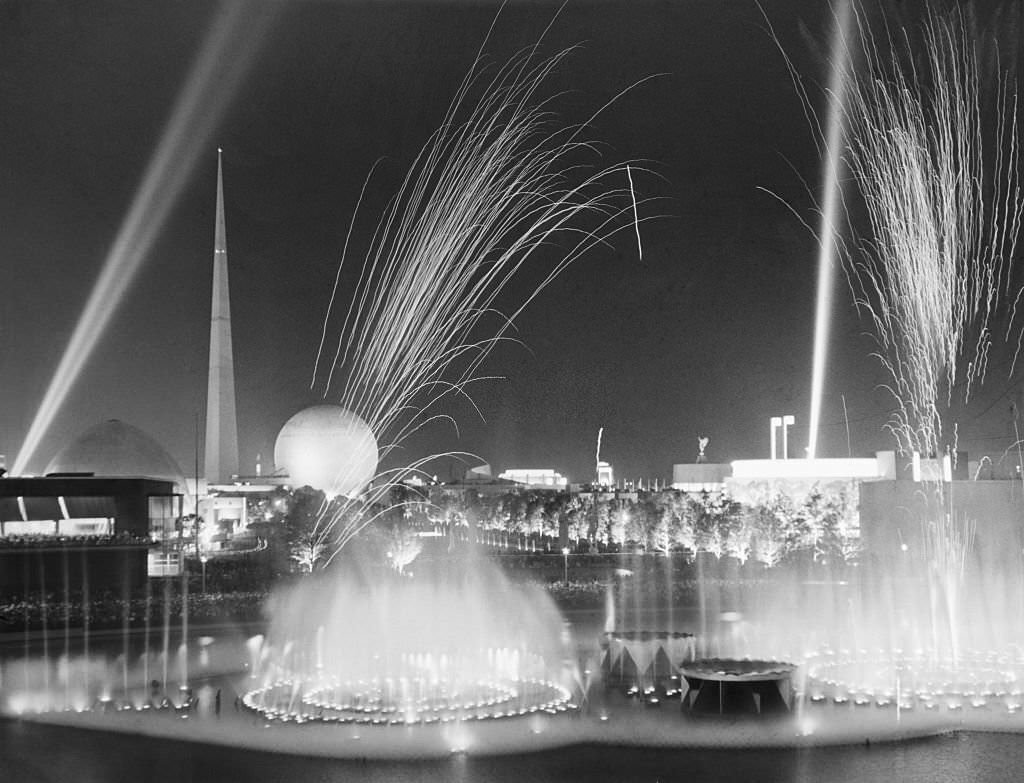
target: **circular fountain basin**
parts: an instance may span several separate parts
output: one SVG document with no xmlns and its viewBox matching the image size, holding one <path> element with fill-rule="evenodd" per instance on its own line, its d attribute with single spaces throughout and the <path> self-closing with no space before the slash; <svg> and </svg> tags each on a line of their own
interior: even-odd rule
<svg viewBox="0 0 1024 783">
<path fill-rule="evenodd" d="M 313 677 L 302 683 L 278 677 L 270 684 L 252 675 L 253 641 L 219 639 L 204 647 L 209 661 L 204 664 L 198 644 L 191 646 L 188 686 L 183 687 L 172 677 L 157 703 L 145 678 L 130 671 L 126 691 L 118 659 L 106 657 L 107 675 L 100 678 L 100 661 L 94 662 L 91 693 L 67 692 L 55 662 L 51 662 L 49 693 L 43 689 L 42 670 L 28 668 L 22 659 L 8 659 L 0 701 L 0 711 L 10 720 L 89 729 L 103 733 L 129 733 L 176 741 L 209 743 L 302 755 L 341 758 L 419 759 L 443 757 L 455 752 L 476 756 L 514 754 L 580 745 L 609 745 L 653 748 L 780 747 L 895 741 L 964 729 L 1024 733 L 1024 714 L 1001 708 L 924 709 L 869 708 L 797 697 L 790 712 L 773 719 L 742 720 L 742 714 L 723 712 L 724 719 L 688 718 L 674 709 L 649 709 L 617 692 L 597 687 L 572 692 L 578 708 L 570 702 L 548 703 L 566 697 L 557 686 L 523 678 L 495 677 L 492 682 L 467 677 L 438 686 L 418 712 L 401 712 L 397 676 L 377 682 Z M 732 685 L 780 679 L 793 669 L 786 662 L 709 659 L 684 665 L 688 675 Z M 37 680 L 38 693 L 21 692 L 26 673 Z M 271 705 L 276 698 L 283 706 L 295 699 L 291 711 Z M 268 688 L 260 710 L 256 691 Z M 514 689 L 522 703 L 505 701 Z M 79 661 L 67 671 L 84 671 Z M 197 700 L 186 706 L 190 690 Z M 483 703 L 477 713 L 469 708 Z"/>
<path fill-rule="evenodd" d="M 1018 654 L 972 651 L 957 657 L 937 656 L 924 651 L 909 653 L 898 651 L 823 653 L 808 660 L 807 692 L 813 702 L 851 703 L 856 706 L 896 707 L 902 710 L 916 709 L 940 712 L 960 712 L 965 710 L 1000 709 L 1012 713 L 1020 711 L 1024 698 L 1024 659 Z"/>
<path fill-rule="evenodd" d="M 315 681 L 286 678 L 248 692 L 242 699 L 245 706 L 271 720 L 302 723 L 313 721 L 328 723 L 387 725 L 408 725 L 518 717 L 541 712 L 556 714 L 572 708 L 571 695 L 565 687 L 543 679 L 524 679 L 465 682 L 417 677 L 382 677 L 354 680 L 325 677 Z"/>
</svg>

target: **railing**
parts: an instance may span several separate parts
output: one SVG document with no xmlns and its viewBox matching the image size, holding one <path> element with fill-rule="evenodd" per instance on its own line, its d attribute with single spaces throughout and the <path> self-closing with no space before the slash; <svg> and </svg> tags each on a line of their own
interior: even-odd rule
<svg viewBox="0 0 1024 783">
<path fill-rule="evenodd" d="M 149 547 L 156 544 L 151 538 L 122 534 L 113 535 L 88 535 L 66 536 L 37 534 L 0 536 L 0 550 L 21 550 L 107 547 Z"/>
</svg>

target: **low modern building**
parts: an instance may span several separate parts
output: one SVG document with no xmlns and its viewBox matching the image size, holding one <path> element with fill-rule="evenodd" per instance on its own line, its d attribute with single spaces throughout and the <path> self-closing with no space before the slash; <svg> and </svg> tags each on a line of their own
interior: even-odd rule
<svg viewBox="0 0 1024 783">
<path fill-rule="evenodd" d="M 506 469 L 499 475 L 499 479 L 513 482 L 526 488 L 535 489 L 565 489 L 568 485 L 568 480 L 554 469 L 526 468 Z"/>
<path fill-rule="evenodd" d="M 732 462 L 730 474 L 724 481 L 724 486 L 731 497 L 742 502 L 756 502 L 773 493 L 782 491 L 799 501 L 815 490 L 845 490 L 855 500 L 860 485 L 864 483 L 896 480 L 898 467 L 895 453 L 891 451 L 880 451 L 873 457 L 863 458 L 776 459 L 738 460 Z"/>
<path fill-rule="evenodd" d="M 672 489 L 678 490 L 690 494 L 699 494 L 703 492 L 718 493 L 724 491 L 727 479 L 732 476 L 732 465 L 728 463 L 697 462 L 673 465 Z"/>
<path fill-rule="evenodd" d="M 0 592 L 45 592 L 120 589 L 143 583 L 149 576 L 174 576 L 180 574 L 180 521 L 182 514 L 182 498 L 171 481 L 142 477 L 107 477 L 82 474 L 0 478 Z"/>
</svg>

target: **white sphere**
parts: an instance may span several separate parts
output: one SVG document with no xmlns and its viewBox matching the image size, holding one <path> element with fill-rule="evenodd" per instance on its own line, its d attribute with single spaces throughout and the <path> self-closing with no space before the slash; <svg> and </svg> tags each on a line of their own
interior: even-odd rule
<svg viewBox="0 0 1024 783">
<path fill-rule="evenodd" d="M 330 497 L 341 495 L 352 497 L 362 491 L 375 474 L 378 462 L 378 447 L 374 436 L 367 424 L 359 417 L 341 406 L 324 404 L 304 409 L 290 418 L 282 428 L 275 442 L 274 461 L 277 469 L 285 469 L 295 487 L 307 485 L 320 490 Z"/>
</svg>

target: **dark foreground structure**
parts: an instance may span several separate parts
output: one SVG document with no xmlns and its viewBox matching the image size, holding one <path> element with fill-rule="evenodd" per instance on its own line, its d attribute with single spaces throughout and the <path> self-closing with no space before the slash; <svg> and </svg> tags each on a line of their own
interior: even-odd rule
<svg viewBox="0 0 1024 783">
<path fill-rule="evenodd" d="M 683 710 L 691 713 L 729 715 L 767 715 L 789 713 L 793 697 L 791 677 L 796 665 L 778 661 L 706 659 L 683 665 L 681 672 L 689 688 L 683 699 Z"/>
<path fill-rule="evenodd" d="M 149 575 L 173 575 L 178 558 L 177 523 L 181 516 L 181 494 L 175 494 L 173 482 L 142 477 L 99 477 L 88 475 L 56 475 L 39 478 L 0 478 L 0 594 L 58 593 L 130 588 L 143 583 Z"/>
</svg>

